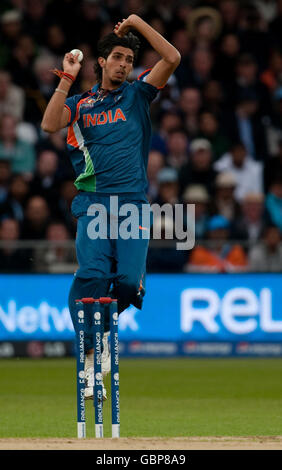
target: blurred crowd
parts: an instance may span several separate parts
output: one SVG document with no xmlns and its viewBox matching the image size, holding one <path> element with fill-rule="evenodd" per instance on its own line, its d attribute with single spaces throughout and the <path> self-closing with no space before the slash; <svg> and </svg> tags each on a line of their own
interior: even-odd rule
<svg viewBox="0 0 282 470">
<path fill-rule="evenodd" d="M 182 57 L 180 65 L 151 105 L 153 132 L 148 168 L 148 197 L 151 203 L 184 204 L 187 227 L 191 205 L 195 205 L 196 246 L 190 251 L 177 251 L 174 244 L 149 247 L 148 272 L 203 272 L 282 271 L 282 265 L 282 33 L 282 0 L 206 0 L 157 0 L 102 0 L 1 0 L 0 9 L 0 271 L 45 271 L 59 264 L 75 263 L 74 253 L 68 242 L 75 239 L 76 223 L 70 212 L 71 203 L 76 194 L 73 170 L 67 154 L 65 130 L 50 135 L 43 132 L 40 125 L 45 108 L 59 80 L 50 70 L 61 67 L 64 54 L 74 48 L 82 49 L 84 56 L 81 72 L 71 90 L 71 95 L 91 89 L 96 79 L 93 68 L 97 57 L 97 40 L 114 29 L 115 23 L 133 13 L 138 14 L 176 46 Z M 159 57 L 141 36 L 142 47 L 131 80 L 158 61 Z M 47 248 L 19 249 L 13 244 L 15 240 L 51 241 Z M 173 226 L 175 220 L 161 217 L 154 222 L 161 227 L 162 233 Z"/>
</svg>

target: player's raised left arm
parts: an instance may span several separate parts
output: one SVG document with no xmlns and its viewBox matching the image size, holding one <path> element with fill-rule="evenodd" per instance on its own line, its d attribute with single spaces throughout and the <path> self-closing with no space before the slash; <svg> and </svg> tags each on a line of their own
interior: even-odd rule
<svg viewBox="0 0 282 470">
<path fill-rule="evenodd" d="M 130 29 L 134 28 L 150 43 L 153 48 L 162 58 L 152 69 L 146 78 L 146 82 L 156 87 L 163 87 L 180 62 L 181 58 L 179 51 L 160 34 L 147 23 L 138 16 L 133 14 L 116 25 L 114 31 L 117 35 L 121 37 L 127 33 Z"/>
</svg>

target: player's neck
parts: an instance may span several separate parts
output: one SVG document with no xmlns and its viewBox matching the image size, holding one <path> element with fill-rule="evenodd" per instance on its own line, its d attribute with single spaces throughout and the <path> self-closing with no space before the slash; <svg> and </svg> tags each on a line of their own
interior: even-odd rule
<svg viewBox="0 0 282 470">
<path fill-rule="evenodd" d="M 117 89 L 123 84 L 121 83 L 114 83 L 110 80 L 108 80 L 105 78 L 103 78 L 101 83 L 100 86 L 100 90 L 102 90 L 105 92 L 109 92 Z"/>
</svg>

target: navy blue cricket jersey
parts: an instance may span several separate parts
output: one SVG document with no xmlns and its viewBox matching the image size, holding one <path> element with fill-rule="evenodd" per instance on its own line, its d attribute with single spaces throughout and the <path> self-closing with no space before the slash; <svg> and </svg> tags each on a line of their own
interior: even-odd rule
<svg viewBox="0 0 282 470">
<path fill-rule="evenodd" d="M 119 88 L 108 93 L 104 99 L 99 98 L 99 84 L 95 85 L 90 91 L 67 98 L 65 105 L 69 112 L 68 135 L 67 142 L 71 160 L 76 176 L 75 185 L 77 189 L 91 192 L 112 193 L 142 192 L 146 191 L 147 181 L 146 171 L 151 138 L 151 122 L 149 109 L 151 101 L 156 97 L 158 89 L 144 81 L 144 77 L 151 71 L 148 70 L 132 83 L 125 81 Z"/>
</svg>

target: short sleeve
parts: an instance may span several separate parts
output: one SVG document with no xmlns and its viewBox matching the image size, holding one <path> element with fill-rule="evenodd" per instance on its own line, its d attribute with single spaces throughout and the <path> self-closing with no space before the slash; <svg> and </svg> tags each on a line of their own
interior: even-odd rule
<svg viewBox="0 0 282 470">
<path fill-rule="evenodd" d="M 146 78 L 149 73 L 150 73 L 151 69 L 146 70 L 146 71 L 139 75 L 138 79 L 134 82 L 135 87 L 139 90 L 149 103 L 153 101 L 156 97 L 158 93 L 159 89 L 154 86 L 148 83 L 146 83 Z"/>
<path fill-rule="evenodd" d="M 81 99 L 81 95 L 75 95 L 71 97 L 68 97 L 65 102 L 65 108 L 69 111 L 69 115 L 68 126 L 72 124 L 75 119 L 77 118 L 78 104 Z"/>
</svg>

